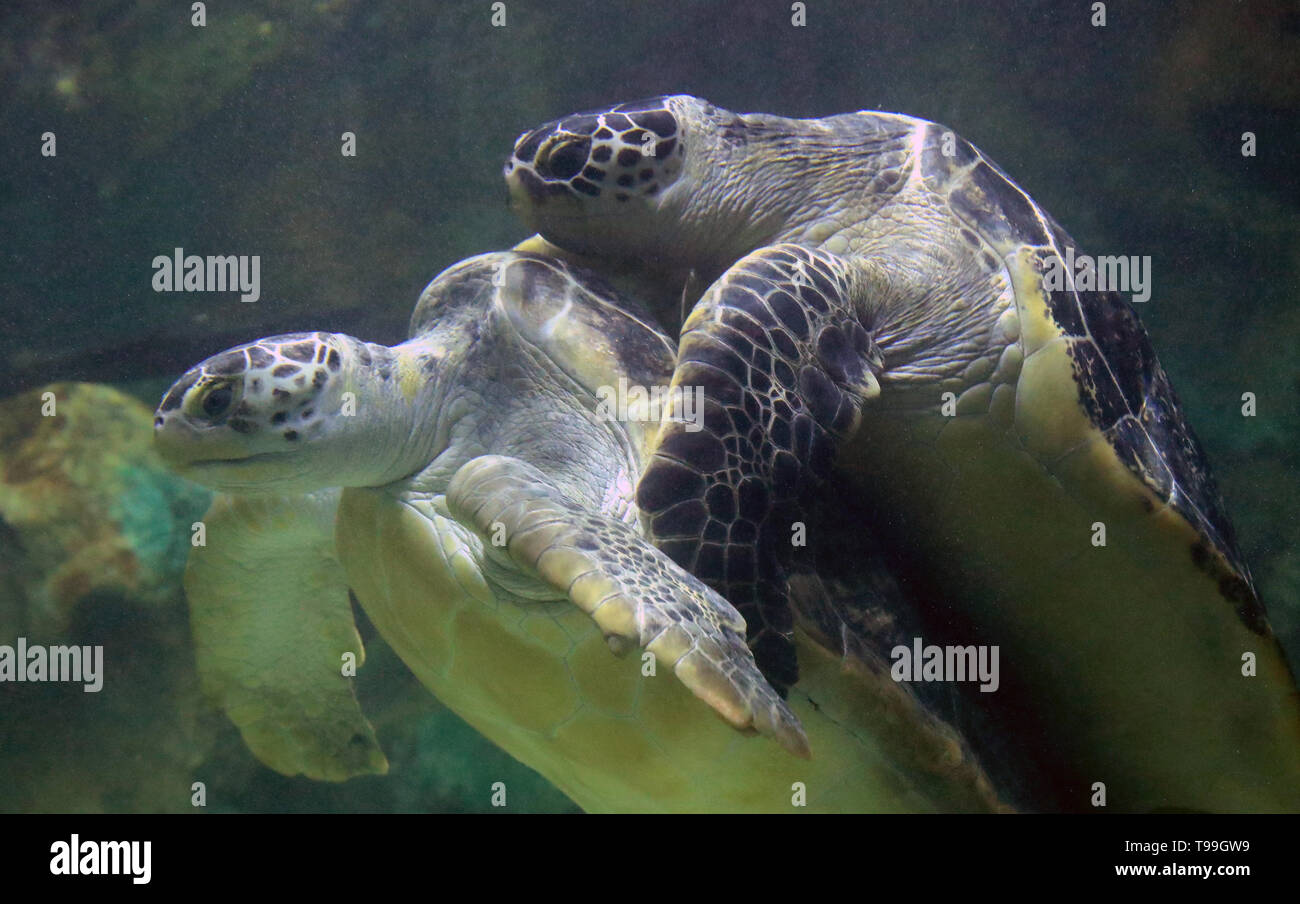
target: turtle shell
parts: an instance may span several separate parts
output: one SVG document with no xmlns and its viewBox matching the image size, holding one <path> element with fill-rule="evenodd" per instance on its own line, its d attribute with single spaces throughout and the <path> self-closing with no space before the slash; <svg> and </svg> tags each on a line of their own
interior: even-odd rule
<svg viewBox="0 0 1300 904">
<path fill-rule="evenodd" d="M 1167 505 L 1194 530 L 1199 539 L 1189 544 L 1188 554 L 1195 566 L 1210 573 L 1218 581 L 1221 594 L 1235 606 L 1241 619 L 1256 633 L 1268 633 L 1267 621 L 1202 446 L 1184 416 L 1177 397 L 1133 305 L 1117 291 L 1081 291 L 1064 263 L 1082 254 L 1073 239 L 1007 175 L 966 141 L 957 137 L 952 157 L 938 152 L 938 142 L 928 141 L 921 170 L 952 182 L 948 197 L 953 214 L 977 231 L 1010 261 L 1017 290 L 1041 296 L 1044 330 L 1037 336 L 1026 333 L 1025 357 L 1058 337 L 1066 344 L 1079 405 L 1092 428 L 1104 438 L 1115 460 L 1141 481 L 1154 497 L 1143 505 L 1150 511 Z M 1061 287 L 1050 285 L 1044 275 L 1055 266 L 1066 274 Z"/>
</svg>

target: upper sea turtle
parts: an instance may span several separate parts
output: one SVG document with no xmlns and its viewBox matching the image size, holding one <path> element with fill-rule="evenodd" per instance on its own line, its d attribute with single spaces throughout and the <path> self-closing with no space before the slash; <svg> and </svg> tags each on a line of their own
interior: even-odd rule
<svg viewBox="0 0 1300 904">
<path fill-rule="evenodd" d="M 792 644 L 789 586 L 807 566 L 788 537 L 839 468 L 829 490 L 884 545 L 898 574 L 929 607 L 928 635 L 999 647 L 1008 679 L 990 707 L 1019 728 L 1018 751 L 1049 769 L 1073 808 L 1300 810 L 1300 712 L 1296 684 L 1263 610 L 1205 459 L 1137 315 L 1116 290 L 1089 283 L 1099 272 L 1063 266 L 1075 258 L 1073 241 L 1047 213 L 980 151 L 941 125 L 902 115 L 865 111 L 812 120 L 732 112 L 680 94 L 568 116 L 523 133 L 504 169 L 514 206 L 541 238 L 527 244 L 657 287 L 658 313 L 673 322 L 676 297 L 692 285 L 709 286 L 684 323 L 673 387 L 704 389 L 706 430 L 690 434 L 668 420 L 636 493 L 653 540 L 679 563 L 724 594 L 745 616 L 759 666 L 779 689 L 792 685 L 803 666 Z"/>
<path fill-rule="evenodd" d="M 1008 805 L 964 739 L 943 714 L 888 676 L 887 651 L 911 617 L 878 593 L 855 611 L 876 616 L 850 654 L 810 633 L 799 633 L 804 673 L 787 706 L 764 680 L 744 642 L 744 622 L 730 605 L 644 540 L 631 496 L 660 424 L 635 391 L 667 387 L 676 347 L 634 304 L 567 264 L 530 254 L 493 253 L 455 264 L 429 284 L 412 317 L 409 341 L 391 348 L 320 331 L 271 337 L 225 351 L 190 369 L 166 395 L 156 414 L 156 446 L 179 473 L 222 491 L 205 520 L 205 544 L 193 549 L 187 579 L 201 673 L 255 751 L 278 770 L 336 779 L 385 766 L 340 665 L 361 651 L 348 604 L 349 587 L 382 635 L 435 695 L 482 733 L 591 810 L 782 810 L 802 801 L 815 810 L 991 810 Z M 736 727 L 769 735 L 780 743 L 744 739 L 683 690 L 683 684 Z M 644 647 L 653 658 L 615 659 L 608 648 Z M 605 406 L 627 387 L 622 419 Z"/>
</svg>

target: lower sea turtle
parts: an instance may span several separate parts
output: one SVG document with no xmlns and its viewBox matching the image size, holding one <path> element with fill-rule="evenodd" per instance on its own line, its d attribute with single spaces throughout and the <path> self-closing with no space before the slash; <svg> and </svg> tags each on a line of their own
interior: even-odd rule
<svg viewBox="0 0 1300 904">
<path fill-rule="evenodd" d="M 659 314 L 674 320 L 668 301 L 692 283 L 709 287 L 684 323 L 673 387 L 703 388 L 705 430 L 691 434 L 669 419 L 637 490 L 651 536 L 673 559 L 723 593 L 745 615 L 758 664 L 778 688 L 791 685 L 803 666 L 794 649 L 789 584 L 804 567 L 788 536 L 838 465 L 833 494 L 880 538 L 899 574 L 930 607 L 930 628 L 966 643 L 997 647 L 1011 678 L 991 706 L 1022 727 L 1018 750 L 1051 770 L 1073 808 L 1300 810 L 1300 705 L 1296 685 L 1238 548 L 1205 459 L 1136 313 L 1095 268 L 1076 267 L 1074 242 L 1048 214 L 980 151 L 942 126 L 907 116 L 864 111 L 812 120 L 734 113 L 681 94 L 567 116 L 522 134 L 505 168 L 513 204 L 540 238 L 527 244 L 661 286 Z"/>
<path fill-rule="evenodd" d="M 390 348 L 331 333 L 285 334 L 229 349 L 193 367 L 167 392 L 156 414 L 156 445 L 179 473 L 222 491 L 203 523 L 205 544 L 194 548 L 187 574 L 200 672 L 256 753 L 279 771 L 338 779 L 385 766 L 341 667 L 361 656 L 347 598 L 349 587 L 381 634 L 432 692 L 485 736 L 536 770 L 588 810 L 782 810 L 799 803 L 821 810 L 997 810 L 1007 805 L 959 732 L 890 674 L 886 654 L 869 642 L 907 623 L 908 614 L 876 606 L 876 629 L 861 631 L 855 656 L 804 631 L 797 635 L 804 672 L 787 705 L 764 680 L 744 642 L 744 622 L 727 602 L 651 546 L 640 531 L 632 493 L 660 423 L 635 390 L 663 389 L 671 377 L 676 346 L 629 302 L 562 262 L 531 254 L 493 253 L 455 264 L 429 284 L 412 317 L 409 341 Z M 614 658 L 609 649 L 645 648 L 653 656 Z M 630 410 L 609 409 L 615 387 Z M 746 739 L 735 727 L 777 740 Z"/>
</svg>

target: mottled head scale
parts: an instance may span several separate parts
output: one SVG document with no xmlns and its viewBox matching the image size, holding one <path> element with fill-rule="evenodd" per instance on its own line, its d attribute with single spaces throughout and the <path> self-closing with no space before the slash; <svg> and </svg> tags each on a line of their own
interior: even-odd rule
<svg viewBox="0 0 1300 904">
<path fill-rule="evenodd" d="M 520 136 L 503 170 L 514 210 L 525 223 L 568 252 L 615 260 L 661 259 L 660 263 L 688 269 L 720 260 L 733 260 L 752 248 L 773 223 L 791 212 L 790 184 L 807 181 L 823 170 L 815 161 L 817 144 L 791 129 L 791 120 L 754 114 L 740 115 L 689 95 L 669 95 L 573 115 L 549 122 Z"/>
<path fill-rule="evenodd" d="M 370 356 L 365 344 L 334 334 L 317 332 L 278 335 L 232 348 L 193 366 L 165 395 L 155 414 L 155 436 L 160 452 L 182 471 L 201 480 L 206 470 L 239 464 L 250 473 L 282 453 L 295 451 L 329 431 L 329 421 L 342 407 L 349 357 Z"/>
<path fill-rule="evenodd" d="M 617 204 L 625 204 L 635 197 L 653 197 L 672 183 L 680 172 L 685 152 L 681 126 L 669 103 L 670 99 L 663 97 L 623 104 L 602 111 L 576 114 L 546 124 L 520 136 L 505 169 L 507 177 L 516 179 L 523 189 L 541 198 L 575 194 L 593 198 L 607 196 Z"/>
<path fill-rule="evenodd" d="M 331 335 L 325 333 L 298 333 L 275 336 L 230 349 L 204 361 L 192 369 L 170 390 L 158 409 L 154 427 L 161 428 L 171 419 L 184 419 L 197 429 L 223 425 L 241 434 L 278 433 L 283 441 L 292 442 L 319 429 L 324 414 L 317 403 L 329 382 L 342 368 L 341 350 Z"/>
<path fill-rule="evenodd" d="M 689 174 L 692 125 L 700 119 L 695 98 L 672 96 L 622 104 L 599 112 L 581 113 L 548 123 L 520 136 L 504 170 L 513 208 L 524 221 L 571 251 L 593 255 L 620 254 L 633 245 L 647 220 L 681 222 L 682 194 L 699 180 Z M 605 223 L 612 234 L 606 237 L 582 227 L 593 220 Z"/>
</svg>

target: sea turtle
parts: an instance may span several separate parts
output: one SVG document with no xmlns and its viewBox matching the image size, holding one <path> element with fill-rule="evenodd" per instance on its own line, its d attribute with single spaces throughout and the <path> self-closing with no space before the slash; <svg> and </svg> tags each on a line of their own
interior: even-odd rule
<svg viewBox="0 0 1300 904">
<path fill-rule="evenodd" d="M 337 779 L 386 766 L 340 666 L 361 655 L 346 592 L 351 589 L 381 634 L 433 693 L 474 727 L 590 810 L 783 810 L 795 804 L 834 810 L 1006 809 L 1012 791 L 997 790 L 957 727 L 888 674 L 887 649 L 909 624 L 909 613 L 878 593 L 854 611 L 875 618 L 852 652 L 800 632 L 804 674 L 786 704 L 764 680 L 744 642 L 745 623 L 728 603 L 649 544 L 641 532 L 631 494 L 660 422 L 636 391 L 667 387 L 676 347 L 634 304 L 573 267 L 538 255 L 503 252 L 474 257 L 444 271 L 426 289 L 412 316 L 409 341 L 391 348 L 323 331 L 277 336 L 229 349 L 193 367 L 165 394 L 156 414 L 156 445 L 180 474 L 222 491 L 204 522 L 205 544 L 194 548 L 186 576 L 201 673 L 256 753 L 280 771 Z M 654 655 L 619 659 L 610 655 L 636 646 Z M 745 739 L 723 722 L 777 742 Z M 685 688 L 723 717 L 717 720 Z"/>
<path fill-rule="evenodd" d="M 655 543 L 733 602 L 746 618 L 759 665 L 779 689 L 791 685 L 802 667 L 792 643 L 788 585 L 805 567 L 789 542 L 790 526 L 826 488 L 878 535 L 901 579 L 931 606 L 927 631 L 998 648 L 1010 675 L 988 706 L 1019 727 L 1018 750 L 1051 770 L 1072 808 L 1300 810 L 1300 712 L 1295 681 L 1266 617 L 1202 452 L 1134 309 L 1116 290 L 1095 285 L 1096 271 L 1062 265 L 1075 259 L 1074 242 L 1048 214 L 979 150 L 943 126 L 908 116 L 866 111 L 809 120 L 730 112 L 695 97 L 676 94 L 567 116 L 522 134 L 504 168 L 513 204 L 539 238 L 524 244 L 659 286 L 659 315 L 672 322 L 675 297 L 694 283 L 708 287 L 684 323 L 673 387 L 702 387 L 705 430 L 690 435 L 668 420 L 636 493 Z"/>
</svg>

